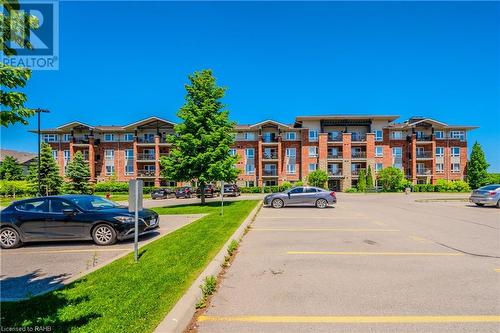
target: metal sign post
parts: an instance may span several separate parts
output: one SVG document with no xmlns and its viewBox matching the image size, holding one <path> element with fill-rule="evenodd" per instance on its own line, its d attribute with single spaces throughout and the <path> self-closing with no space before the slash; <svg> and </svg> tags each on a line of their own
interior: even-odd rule
<svg viewBox="0 0 500 333">
<path fill-rule="evenodd" d="M 135 225 L 134 232 L 134 259 L 136 263 L 138 260 L 138 242 L 139 228 L 138 224 L 139 220 L 139 213 L 143 208 L 143 180 L 129 180 L 129 212 L 134 212 L 134 221 Z"/>
<path fill-rule="evenodd" d="M 224 213 L 224 181 L 221 181 L 221 214 L 223 217 Z"/>
</svg>

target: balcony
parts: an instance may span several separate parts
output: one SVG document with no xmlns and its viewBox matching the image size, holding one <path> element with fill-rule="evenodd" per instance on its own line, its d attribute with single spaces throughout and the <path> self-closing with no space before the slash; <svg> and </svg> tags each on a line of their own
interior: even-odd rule
<svg viewBox="0 0 500 333">
<path fill-rule="evenodd" d="M 137 160 L 144 161 L 154 161 L 155 159 L 155 154 L 153 153 L 138 153 L 137 156 Z"/>
<path fill-rule="evenodd" d="M 262 136 L 262 142 L 265 143 L 277 143 L 278 141 L 278 137 L 276 136 Z"/>
<path fill-rule="evenodd" d="M 333 154 L 329 153 L 327 156 L 327 159 L 342 159 L 343 157 L 342 152 L 337 152 L 339 153 Z"/>
<path fill-rule="evenodd" d="M 72 140 L 73 144 L 78 145 L 85 145 L 89 144 L 89 139 L 87 138 L 73 138 Z"/>
<path fill-rule="evenodd" d="M 359 172 L 360 174 L 361 170 L 365 170 L 360 168 L 358 169 L 352 169 L 351 171 L 351 175 L 354 176 L 359 176 Z"/>
<path fill-rule="evenodd" d="M 277 175 L 277 170 L 263 170 L 263 176 L 266 177 L 276 177 Z"/>
<path fill-rule="evenodd" d="M 328 142 L 341 142 L 342 140 L 342 134 L 338 134 L 328 133 Z"/>
<path fill-rule="evenodd" d="M 328 176 L 333 177 L 337 177 L 342 176 L 342 170 L 340 169 L 329 169 L 328 172 Z"/>
<path fill-rule="evenodd" d="M 272 152 L 264 152 L 263 155 L 263 159 L 266 160 L 276 160 L 278 159 L 278 155 L 276 151 L 275 153 L 274 151 Z"/>
<path fill-rule="evenodd" d="M 354 142 L 365 142 L 366 140 L 366 134 L 358 133 L 351 133 L 351 141 Z"/>
<path fill-rule="evenodd" d="M 170 153 L 160 152 L 160 157 L 169 157 L 170 155 Z"/>
<path fill-rule="evenodd" d="M 366 158 L 366 151 L 354 151 L 356 152 L 352 152 L 351 157 L 354 159 L 362 159 Z"/>
<path fill-rule="evenodd" d="M 136 139 L 137 143 L 142 144 L 154 144 L 155 142 L 154 137 L 139 137 Z"/>
<path fill-rule="evenodd" d="M 417 168 L 416 172 L 417 174 L 417 176 L 431 176 L 432 174 L 432 170 L 429 168 Z"/>
<path fill-rule="evenodd" d="M 418 135 L 416 138 L 417 141 L 421 142 L 432 141 L 432 135 Z"/>
<path fill-rule="evenodd" d="M 416 154 L 416 159 L 431 159 L 433 158 L 432 153 L 431 151 L 417 151 Z"/>
<path fill-rule="evenodd" d="M 137 170 L 137 177 L 142 178 L 155 178 L 155 171 L 147 170 Z"/>
</svg>

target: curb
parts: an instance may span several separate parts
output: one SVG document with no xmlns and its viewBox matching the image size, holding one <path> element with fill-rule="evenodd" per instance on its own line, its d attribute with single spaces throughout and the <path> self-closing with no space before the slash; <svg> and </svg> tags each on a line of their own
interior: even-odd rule
<svg viewBox="0 0 500 333">
<path fill-rule="evenodd" d="M 201 289 L 198 287 L 203 284 L 203 280 L 208 276 L 212 275 L 217 276 L 221 271 L 227 251 L 229 245 L 233 239 L 240 239 L 243 235 L 246 227 L 252 223 L 260 210 L 263 202 L 261 200 L 234 233 L 231 236 L 213 259 L 193 283 L 183 296 L 179 300 L 154 331 L 154 333 L 182 333 L 190 323 L 196 311 L 195 305 L 202 296 Z"/>
</svg>

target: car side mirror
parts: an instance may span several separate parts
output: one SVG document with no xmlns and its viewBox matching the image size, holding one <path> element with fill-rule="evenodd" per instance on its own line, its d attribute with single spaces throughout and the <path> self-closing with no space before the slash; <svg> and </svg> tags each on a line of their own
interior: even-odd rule
<svg viewBox="0 0 500 333">
<path fill-rule="evenodd" d="M 67 208 L 69 209 L 63 209 L 62 211 L 64 215 L 68 216 L 72 216 L 72 215 L 76 214 L 76 210 L 72 208 Z"/>
</svg>

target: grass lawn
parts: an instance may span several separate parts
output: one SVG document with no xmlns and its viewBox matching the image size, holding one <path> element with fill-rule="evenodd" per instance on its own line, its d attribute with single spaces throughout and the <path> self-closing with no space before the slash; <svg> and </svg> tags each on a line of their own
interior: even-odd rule
<svg viewBox="0 0 500 333">
<path fill-rule="evenodd" d="M 104 267 L 59 290 L 21 302 L 9 303 L 1 303 L 2 327 L 38 326 L 51 326 L 53 332 L 152 332 L 155 328 L 248 215 L 259 201 L 253 200 L 225 202 L 224 217 L 219 216 L 220 208 L 218 202 L 212 202 L 203 207 L 198 204 L 167 207 L 154 209 L 160 214 L 180 214 L 203 213 L 208 215 L 192 223 L 145 246 L 141 250 L 139 263 L 135 264 L 131 254 Z"/>
<path fill-rule="evenodd" d="M 117 202 L 118 201 L 128 201 L 128 193 L 126 192 L 122 193 L 120 192 L 118 193 L 110 193 L 110 200 Z M 93 194 L 101 197 L 106 197 L 106 193 L 104 192 L 97 192 Z M 146 196 L 148 195 L 144 194 L 144 198 L 148 198 Z"/>
</svg>

